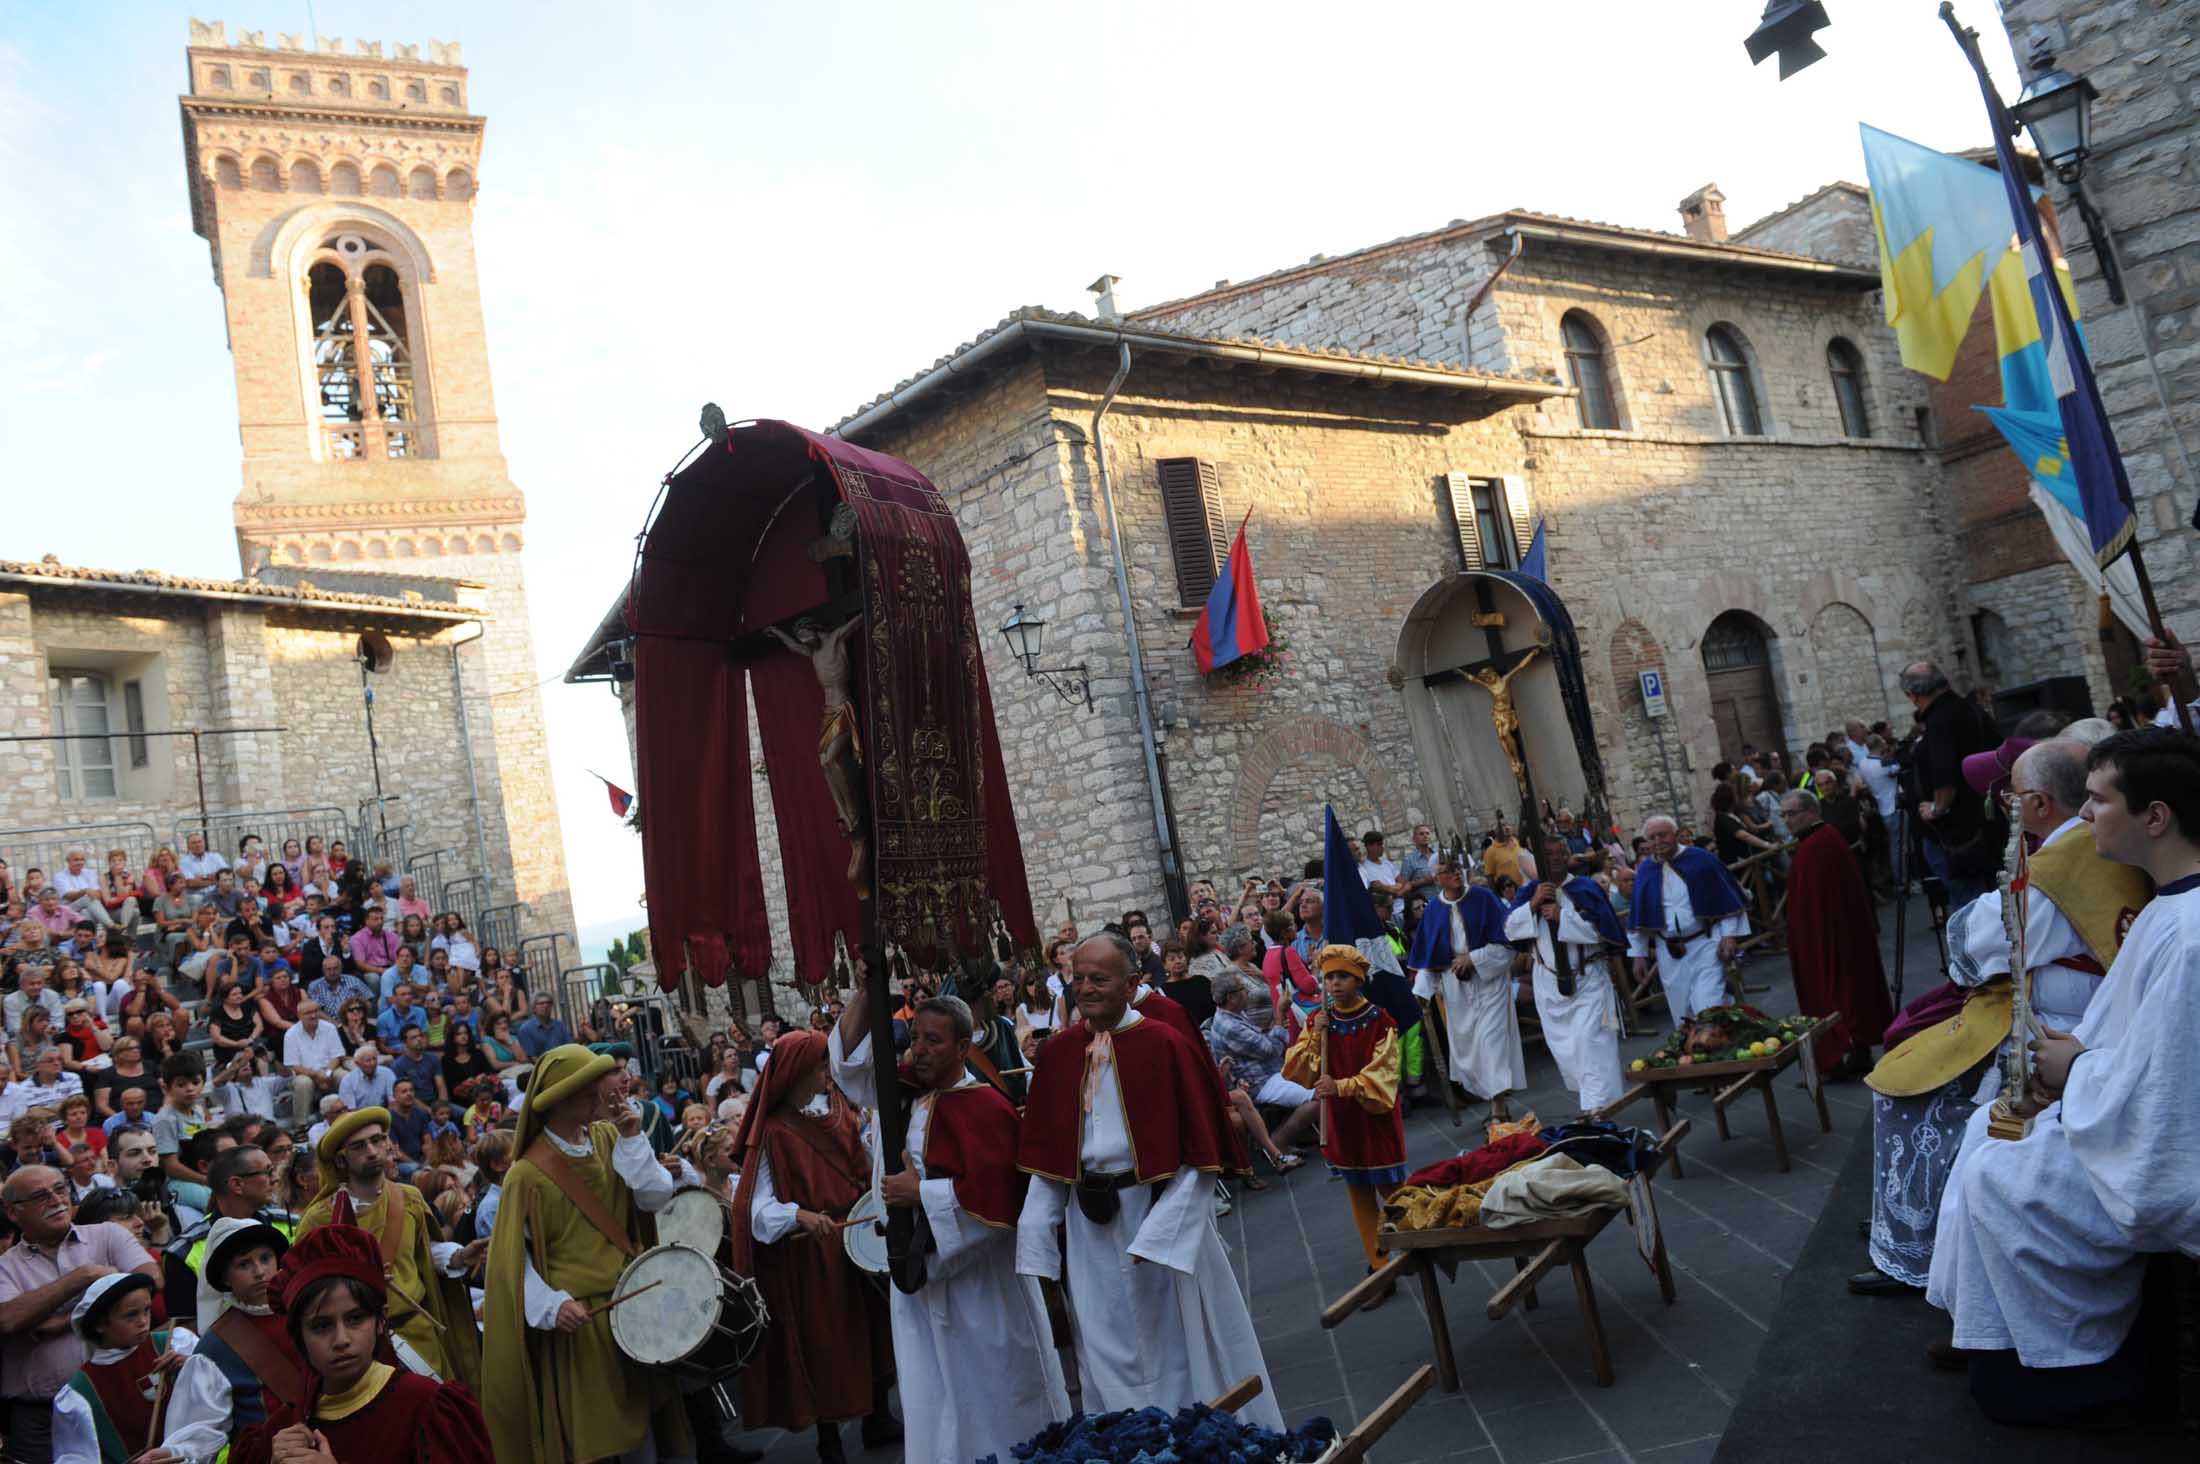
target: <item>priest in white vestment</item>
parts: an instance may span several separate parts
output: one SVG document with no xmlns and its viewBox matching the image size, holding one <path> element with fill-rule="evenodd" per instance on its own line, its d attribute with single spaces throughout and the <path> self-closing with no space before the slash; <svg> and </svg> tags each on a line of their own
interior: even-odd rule
<svg viewBox="0 0 2200 1464">
<path fill-rule="evenodd" d="M 1454 855 L 1444 854 L 1437 865 L 1438 895 L 1425 909 L 1406 963 L 1413 970 L 1413 994 L 1424 1002 L 1441 998 L 1450 1048 L 1451 1078 L 1470 1095 L 1495 1102 L 1527 1083 L 1512 973 L 1513 949 L 1506 938 L 1506 905 L 1487 887 L 1468 885 Z"/>
<path fill-rule="evenodd" d="M 1237 1413 L 1246 1420 L 1280 1430 L 1282 1422 L 1254 1328 L 1213 1215 L 1212 1176 L 1238 1164 L 1222 1111 L 1223 1095 L 1213 1061 L 1163 1022 L 1143 1017 L 1129 1006 L 1137 967 L 1128 941 L 1107 932 L 1081 943 L 1072 954 L 1070 992 L 1080 1018 L 1040 1050 L 1024 1117 L 1019 1162 L 1032 1178 L 1017 1228 L 1017 1270 L 1025 1276 L 1059 1280 L 1066 1286 L 1086 1412 L 1157 1406 L 1171 1411 L 1216 1397 L 1250 1374 L 1262 1377 L 1263 1392 Z"/>
<path fill-rule="evenodd" d="M 1653 954 L 1675 1028 L 1702 1010 L 1729 1002 L 1725 965 L 1734 959 L 1739 941 L 1749 933 L 1745 899 L 1736 881 L 1711 851 L 1680 843 L 1675 821 L 1659 814 L 1644 822 L 1643 833 L 1650 858 L 1638 867 L 1630 903 L 1630 949 L 1638 985 L 1646 983 Z"/>
<path fill-rule="evenodd" d="M 2151 727 L 2110 737 L 2092 753 L 2086 814 L 2102 856 L 2143 868 L 2156 883 L 2156 897 L 2137 917 L 2075 1033 L 2050 1032 L 2033 1043 L 2036 1089 L 2051 1100 L 2019 1141 L 1983 1137 L 1983 1114 L 1975 1115 L 1944 1197 L 1927 1299 L 1953 1314 L 1955 1348 L 1973 1352 L 2013 1351 L 2026 1369 L 2065 1369 L 2109 1361 L 2120 1349 L 2136 1316 L 2147 1255 L 2169 1251 L 2200 1253 L 2200 1000 L 2200 739 Z M 2053 1373 L 2026 1374 L 2044 1389 L 2058 1381 Z"/>
<path fill-rule="evenodd" d="M 1582 1111 L 1592 1110 L 1619 1099 L 1625 1087 L 1618 1043 L 1619 1023 L 1616 992 L 1608 970 L 1609 951 L 1627 943 L 1604 891 L 1586 875 L 1568 873 L 1569 852 L 1559 837 L 1544 841 L 1543 862 L 1561 884 L 1539 883 L 1529 888 L 1508 915 L 1503 932 L 1511 942 L 1534 942 L 1533 993 L 1544 1039 L 1567 1087 L 1575 1091 Z M 1560 961 L 1563 956 L 1566 980 L 1561 980 Z"/>
<path fill-rule="evenodd" d="M 954 996 L 922 1002 L 910 1018 L 907 1077 L 913 1079 L 902 1175 L 886 1177 L 880 1145 L 877 1080 L 868 1025 L 869 994 L 860 984 L 828 1038 L 831 1075 L 845 1097 L 870 1113 L 865 1129 L 875 1191 L 917 1212 L 916 1244 L 924 1259 L 925 1283 L 913 1294 L 889 1290 L 890 1315 L 907 1459 L 968 1461 L 991 1455 L 1008 1461 L 1013 1447 L 1070 1413 L 1069 1402 L 1038 1283 L 1015 1272 L 1016 1238 L 1007 1196 L 1024 1188 L 1014 1165 L 1015 1112 L 1008 1100 L 967 1071 L 972 1024 L 968 1007 Z M 951 1176 L 937 1172 L 938 1150 L 927 1155 L 935 1114 L 951 1108 L 959 1124 L 955 1169 L 976 1168 L 981 1172 Z M 966 1201 L 1005 1212 L 998 1220 L 978 1212 Z"/>
</svg>

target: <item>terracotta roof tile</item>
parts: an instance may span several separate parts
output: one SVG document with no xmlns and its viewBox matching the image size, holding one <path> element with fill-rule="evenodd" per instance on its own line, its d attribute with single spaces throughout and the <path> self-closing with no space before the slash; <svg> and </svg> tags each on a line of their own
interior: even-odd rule
<svg viewBox="0 0 2200 1464">
<path fill-rule="evenodd" d="M 432 601 L 410 590 L 401 598 L 321 590 L 308 583 L 284 584 L 265 581 L 200 578 L 147 569 L 125 571 L 65 565 L 53 554 L 36 561 L 0 560 L 0 579 L 49 581 L 57 587 L 97 589 L 104 585 L 165 590 L 181 595 L 213 595 L 248 598 L 313 607 L 389 611 L 442 618 L 472 618 L 477 612 L 448 601 Z"/>
</svg>

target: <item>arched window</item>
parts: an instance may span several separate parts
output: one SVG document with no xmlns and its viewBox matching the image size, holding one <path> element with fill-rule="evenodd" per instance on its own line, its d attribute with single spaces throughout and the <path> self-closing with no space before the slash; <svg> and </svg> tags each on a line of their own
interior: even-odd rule
<svg viewBox="0 0 2200 1464">
<path fill-rule="evenodd" d="M 387 100 L 390 94 L 387 81 L 379 78 L 369 81 L 369 97 L 375 100 Z"/>
<path fill-rule="evenodd" d="M 1845 339 L 1836 337 L 1827 346 L 1827 362 L 1845 437 L 1868 438 L 1872 435 L 1865 389 L 1865 372 L 1861 355 L 1853 344 Z"/>
<path fill-rule="evenodd" d="M 353 233 L 328 240 L 307 269 L 307 291 L 313 330 L 313 359 L 326 455 L 336 461 L 409 458 L 420 454 L 419 423 L 411 323 L 401 277 L 379 245 Z"/>
<path fill-rule="evenodd" d="M 401 192 L 400 180 L 395 169 L 388 164 L 378 164 L 372 171 L 369 182 L 369 193 L 381 197 L 398 197 Z"/>
<path fill-rule="evenodd" d="M 241 188 L 243 184 L 243 176 L 238 162 L 234 157 L 222 156 L 215 160 L 214 170 L 215 180 L 218 187 L 232 189 Z"/>
<path fill-rule="evenodd" d="M 310 160 L 301 159 L 292 164 L 290 170 L 290 191 L 302 193 L 318 193 L 322 191 L 321 173 L 317 164 Z"/>
<path fill-rule="evenodd" d="M 419 81 L 407 82 L 405 89 L 405 95 L 408 101 L 425 101 L 427 97 L 426 87 Z"/>
<path fill-rule="evenodd" d="M 231 72 L 227 66 L 215 66 L 208 71 L 208 81 L 211 88 L 224 91 L 230 90 L 232 86 Z"/>
<path fill-rule="evenodd" d="M 330 174 L 330 192 L 340 196 L 358 196 L 362 191 L 362 181 L 358 166 L 347 162 L 339 162 L 332 167 Z"/>
<path fill-rule="evenodd" d="M 434 200 L 437 193 L 436 177 L 432 169 L 425 166 L 420 166 L 413 169 L 408 177 L 408 196 L 415 200 Z"/>
<path fill-rule="evenodd" d="M 1726 325 L 1715 325 L 1706 333 L 1705 344 L 1707 361 L 1719 401 L 1727 434 L 1731 436 L 1758 436 L 1764 433 L 1762 418 L 1747 352 L 1738 334 Z"/>
<path fill-rule="evenodd" d="M 251 187 L 260 191 L 279 191 L 281 187 L 281 175 L 276 160 L 266 155 L 253 159 L 250 170 Z"/>
<path fill-rule="evenodd" d="M 474 189 L 473 181 L 469 172 L 462 168 L 454 168 L 445 176 L 443 188 L 444 196 L 451 201 L 468 201 L 473 197 Z"/>
<path fill-rule="evenodd" d="M 338 76 L 330 79 L 328 85 L 329 91 L 332 96 L 347 97 L 351 94 L 351 85 L 348 77 Z"/>
<path fill-rule="evenodd" d="M 1563 316 L 1561 327 L 1569 377 L 1577 391 L 1581 425 L 1585 428 L 1615 430 L 1620 426 L 1612 389 L 1603 334 L 1588 316 L 1577 310 Z"/>
<path fill-rule="evenodd" d="M 459 105 L 459 94 L 456 88 L 452 86 L 445 86 L 440 89 L 440 98 L 443 104 L 454 106 Z"/>
<path fill-rule="evenodd" d="M 311 90 L 311 80 L 306 74 L 294 73 L 288 79 L 288 87 L 293 94 L 302 95 L 309 94 Z"/>
</svg>

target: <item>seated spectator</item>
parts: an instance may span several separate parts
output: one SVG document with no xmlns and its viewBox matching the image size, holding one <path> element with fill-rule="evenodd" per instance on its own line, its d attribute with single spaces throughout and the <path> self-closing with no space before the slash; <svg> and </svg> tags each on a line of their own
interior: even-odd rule
<svg viewBox="0 0 2200 1464">
<path fill-rule="evenodd" d="M 518 972 L 504 966 L 500 961 L 493 967 L 488 964 L 488 956 L 494 952 L 492 947 L 484 956 L 484 970 L 482 974 L 482 1006 L 485 1011 L 499 1011 L 509 1014 L 515 1023 L 524 1018 L 528 1004 L 527 989 Z"/>
<path fill-rule="evenodd" d="M 306 994 L 318 1003 L 325 1012 L 341 1013 L 346 1004 L 352 1002 L 380 1004 L 375 988 L 346 970 L 344 958 L 332 952 L 321 954 L 318 966 L 309 964 L 308 969 L 317 973 L 306 985 Z M 309 963 L 313 960 L 316 942 L 309 942 L 306 951 Z"/>
<path fill-rule="evenodd" d="M 201 1097 L 206 1082 L 204 1068 L 197 1054 L 171 1053 L 161 1064 L 160 1081 L 163 1102 L 151 1123 L 163 1171 L 172 1182 L 205 1184 L 204 1167 L 195 1168 L 185 1160 L 184 1145 L 212 1124 L 213 1116 Z"/>
<path fill-rule="evenodd" d="M 513 1034 L 531 1062 L 552 1048 L 570 1043 L 574 1040 L 568 1026 L 554 1014 L 554 1002 L 547 993 L 534 997 L 532 1015 L 513 1028 Z"/>
<path fill-rule="evenodd" d="M 304 865 L 303 850 L 299 840 L 295 838 L 286 838 L 282 843 L 280 861 L 284 866 L 294 889 L 302 882 Z"/>
<path fill-rule="evenodd" d="M 267 874 L 260 887 L 260 897 L 265 909 L 266 919 L 272 924 L 287 923 L 293 911 L 302 901 L 302 894 L 292 883 L 287 868 L 278 861 L 267 865 Z"/>
<path fill-rule="evenodd" d="M 401 919 L 416 917 L 425 922 L 431 917 L 432 910 L 429 904 L 419 896 L 415 877 L 407 873 L 397 880 L 396 910 Z"/>
<path fill-rule="evenodd" d="M 91 1088 L 95 1114 L 112 1133 L 114 1125 L 110 1122 L 124 1112 L 126 1098 L 134 1092 L 137 1097 L 139 1115 L 158 1107 L 159 1083 L 157 1070 L 146 1067 L 141 1038 L 124 1033 L 117 1038 L 110 1054 L 112 1065 L 105 1072 L 92 1074 Z"/>
<path fill-rule="evenodd" d="M 337 1025 L 346 1052 L 354 1052 L 363 1044 L 371 1044 L 377 1042 L 377 1030 L 367 1002 L 354 998 L 345 1001 L 338 1010 Z"/>
<path fill-rule="evenodd" d="M 42 1007 L 55 1026 L 59 1025 L 64 1014 L 62 999 L 49 989 L 49 971 L 41 967 L 31 967 L 20 973 L 18 989 L 10 993 L 0 1005 L 0 1011 L 4 1011 L 7 1034 L 12 1038 L 19 1032 L 25 1010 L 32 1006 Z"/>
<path fill-rule="evenodd" d="M 279 961 L 268 965 L 265 982 L 256 989 L 255 1004 L 262 1020 L 264 1032 L 271 1044 L 279 1044 L 283 1036 L 296 1021 L 296 1014 L 303 999 L 303 991 L 294 981 L 290 966 Z"/>
<path fill-rule="evenodd" d="M 484 1057 L 495 1071 L 500 1072 L 507 1067 L 522 1064 L 531 1060 L 513 1033 L 513 1020 L 509 1014 L 497 1010 L 489 1016 L 481 1045 Z"/>
<path fill-rule="evenodd" d="M 90 1097 L 78 1091 L 63 1098 L 58 1107 L 59 1125 L 56 1138 L 64 1149 L 80 1146 L 88 1147 L 94 1154 L 103 1156 L 109 1142 L 108 1136 L 103 1128 L 91 1122 L 92 1108 Z"/>
<path fill-rule="evenodd" d="M 494 1076 L 496 1069 L 487 1056 L 477 1029 L 454 1012 L 447 1024 L 448 1030 L 441 1052 L 440 1091 L 449 1098 L 456 1099 L 462 1087 L 477 1078 Z"/>
<path fill-rule="evenodd" d="M 216 1064 L 227 1064 L 250 1050 L 263 1037 L 264 1025 L 256 1009 L 248 1001 L 245 987 L 241 984 L 230 984 L 221 989 L 209 1021 L 209 1034 L 213 1044 Z"/>
<path fill-rule="evenodd" d="M 392 963 L 381 972 L 379 980 L 379 1007 L 391 1006 L 399 986 L 411 985 L 416 986 L 425 985 L 426 973 L 419 968 L 414 950 L 410 945 L 400 943 L 395 947 Z"/>
<path fill-rule="evenodd" d="M 350 953 L 352 962 L 363 976 L 379 982 L 383 972 L 396 962 L 396 953 L 402 944 L 396 933 L 386 927 L 384 911 L 379 906 L 365 907 L 362 926 L 350 940 Z M 348 903 L 344 889 L 340 886 L 338 900 L 340 906 Z"/>
<path fill-rule="evenodd" d="M 182 933 L 171 956 L 171 965 L 183 978 L 203 984 L 207 965 L 224 951 L 225 945 L 217 908 L 211 901 L 201 901 L 194 909 L 192 922 Z"/>
<path fill-rule="evenodd" d="M 425 1150 L 432 1117 L 430 1109 L 419 1101 L 414 1084 L 410 1079 L 398 1077 L 391 1082 L 387 1105 L 390 1115 L 388 1137 L 405 1161 L 400 1166 L 399 1179 L 410 1179 L 414 1171 L 425 1162 Z"/>
<path fill-rule="evenodd" d="M 326 1019 L 318 1002 L 307 996 L 298 1003 L 298 1020 L 282 1035 L 282 1061 L 292 1081 L 294 1121 L 302 1121 L 313 1112 L 320 1095 L 334 1091 L 340 1078 L 346 1049 L 335 1023 Z"/>
<path fill-rule="evenodd" d="M 402 1046 L 402 1033 L 407 1026 L 421 1024 L 424 1014 L 416 1004 L 417 987 L 408 982 L 395 987 L 389 1004 L 378 1014 L 376 1029 L 377 1041 L 386 1054 L 395 1054 Z"/>
<path fill-rule="evenodd" d="M 310 1156 L 315 1154 L 321 1139 L 333 1124 L 349 1110 L 340 1094 L 328 1094 L 321 1099 L 318 1108 L 318 1119 L 308 1131 L 306 1143 L 301 1152 Z M 307 1190 L 308 1203 L 314 1191 Z"/>
<path fill-rule="evenodd" d="M 212 887 L 204 897 L 204 902 L 213 907 L 219 919 L 226 921 L 234 920 L 244 907 L 247 897 L 233 870 L 225 868 L 216 873 Z"/>
<path fill-rule="evenodd" d="M 338 1091 L 348 1112 L 373 1107 L 387 1107 L 395 1079 L 389 1070 L 381 1065 L 381 1051 L 372 1042 L 360 1045 L 353 1053 L 353 1067 L 339 1082 Z"/>
<path fill-rule="evenodd" d="M 396 923 L 400 940 L 414 955 L 416 962 L 425 964 L 428 947 L 429 930 L 426 918 L 420 915 L 411 915 L 398 918 Z"/>
<path fill-rule="evenodd" d="M 98 1020 L 89 1000 L 78 997 L 65 1002 L 63 1027 L 55 1039 L 61 1049 L 65 1070 L 82 1076 L 87 1070 L 87 1065 L 108 1051 L 112 1043 L 112 1034 Z"/>
<path fill-rule="evenodd" d="M 131 951 L 128 937 L 120 928 L 107 931 L 100 946 L 83 964 L 88 983 L 87 997 L 96 1003 L 102 1016 L 109 1011 L 109 996 L 117 983 L 128 985 L 132 966 Z"/>
<path fill-rule="evenodd" d="M 455 970 L 450 964 L 447 950 L 432 947 L 428 953 L 424 976 L 419 979 L 430 989 L 447 994 L 471 983 L 472 973 Z"/>
<path fill-rule="evenodd" d="M 110 849 L 106 857 L 106 869 L 102 872 L 99 905 L 107 917 L 101 924 L 127 931 L 133 928 L 144 910 L 150 908 L 139 899 L 140 879 L 128 869 L 128 854 L 122 849 Z"/>
<path fill-rule="evenodd" d="M 482 965 L 481 954 L 466 927 L 462 916 L 455 912 L 448 912 L 440 917 L 441 929 L 431 942 L 432 948 L 444 952 L 451 967 L 477 975 Z"/>
<path fill-rule="evenodd" d="M 145 1019 L 141 1038 L 148 1064 L 164 1063 L 166 1058 L 181 1050 L 182 1044 L 177 1032 L 178 1014 L 167 1010 L 155 1010 L 153 1015 Z"/>
<path fill-rule="evenodd" d="M 49 1045 L 32 1060 L 28 1077 L 8 1083 L 0 1093 L 0 1118 L 14 1120 L 36 1109 L 58 1114 L 63 1099 L 83 1093 L 82 1081 L 77 1075 L 64 1071 L 59 1047 Z"/>
<path fill-rule="evenodd" d="M 415 1093 L 426 1102 L 445 1100 L 449 1096 L 445 1087 L 441 1056 L 430 1049 L 429 1034 L 417 1020 L 405 1024 L 399 1031 L 400 1049 L 388 1063 L 392 1074 L 398 1082 L 410 1082 Z"/>
<path fill-rule="evenodd" d="M 60 1051 L 53 1035 L 50 1019 L 44 1007 L 32 1007 L 26 1011 L 22 1029 L 8 1044 L 8 1080 L 18 1081 L 29 1077 L 37 1061 L 47 1053 Z"/>
<path fill-rule="evenodd" d="M 96 925 L 104 926 L 118 923 L 103 902 L 104 885 L 101 873 L 90 868 L 84 850 L 70 850 L 65 856 L 64 868 L 54 876 L 53 887 L 61 902 L 75 917 L 92 921 Z M 130 921 L 135 921 L 136 909 L 134 895 L 127 900 Z"/>
</svg>

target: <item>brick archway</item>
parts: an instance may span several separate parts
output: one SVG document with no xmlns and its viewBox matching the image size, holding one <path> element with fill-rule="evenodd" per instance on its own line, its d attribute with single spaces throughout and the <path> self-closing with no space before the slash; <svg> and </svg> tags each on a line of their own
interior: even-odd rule
<svg viewBox="0 0 2200 1464">
<path fill-rule="evenodd" d="M 1283 773 L 1318 763 L 1350 769 L 1365 786 L 1375 806 L 1367 810 L 1339 810 L 1340 818 L 1348 821 L 1372 812 L 1387 832 L 1403 832 L 1408 816 L 1395 776 L 1381 762 L 1363 733 L 1326 717 L 1307 715 L 1284 719 L 1266 730 L 1241 760 L 1230 806 L 1229 848 L 1234 872 L 1264 867 L 1269 861 L 1261 845 L 1262 813 L 1272 786 Z"/>
</svg>

